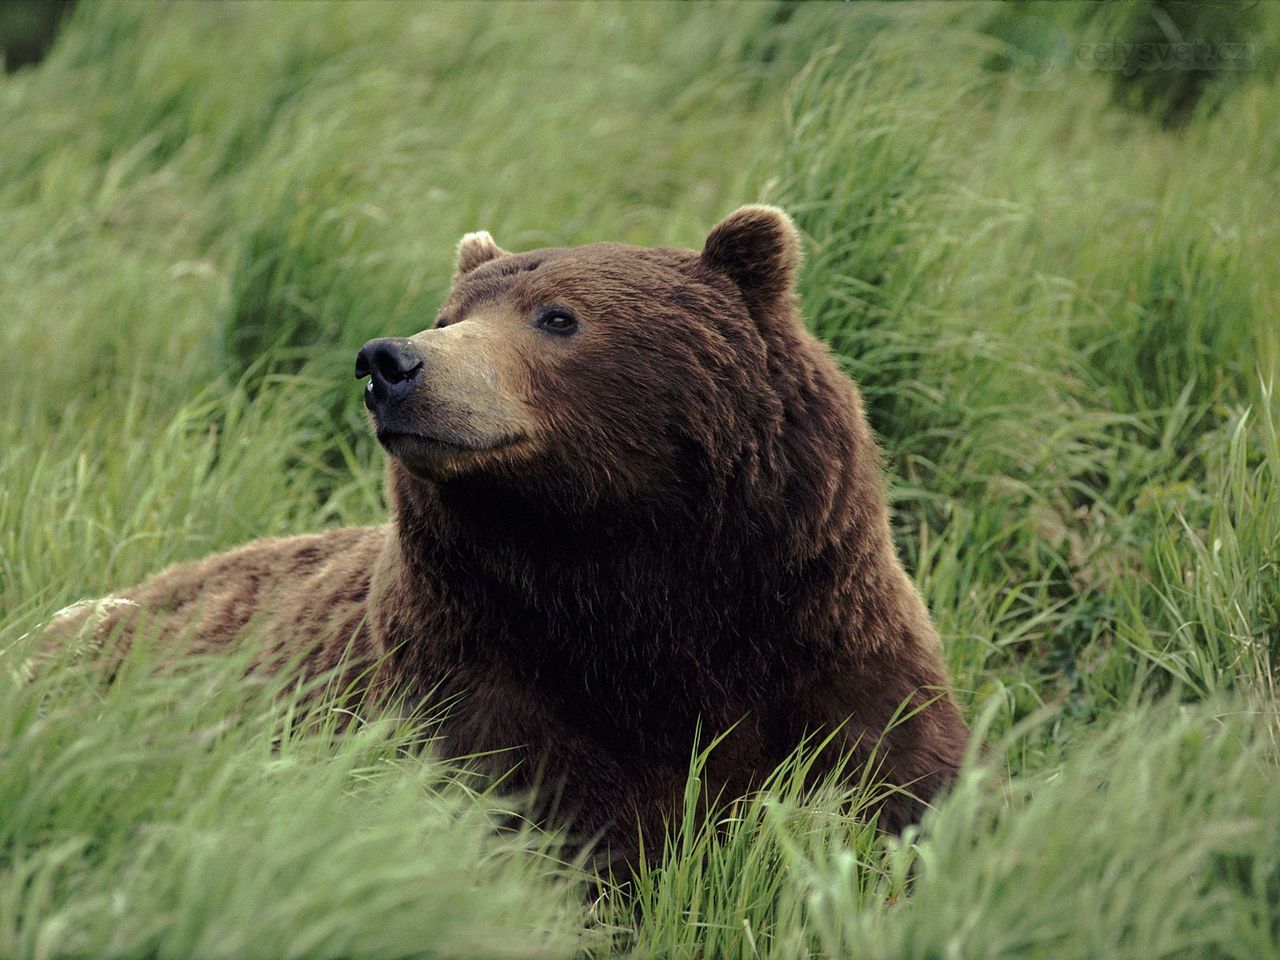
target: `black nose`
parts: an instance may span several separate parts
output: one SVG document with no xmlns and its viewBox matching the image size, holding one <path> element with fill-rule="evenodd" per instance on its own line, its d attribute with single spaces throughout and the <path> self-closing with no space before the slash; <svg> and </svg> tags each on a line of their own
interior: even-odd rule
<svg viewBox="0 0 1280 960">
<path fill-rule="evenodd" d="M 423 360 L 411 341 L 403 338 L 383 338 L 369 341 L 362 348 L 356 357 L 355 374 L 357 380 L 369 376 L 370 381 L 365 390 L 365 404 L 371 410 L 388 402 L 401 399 L 410 392 L 423 367 Z"/>
</svg>

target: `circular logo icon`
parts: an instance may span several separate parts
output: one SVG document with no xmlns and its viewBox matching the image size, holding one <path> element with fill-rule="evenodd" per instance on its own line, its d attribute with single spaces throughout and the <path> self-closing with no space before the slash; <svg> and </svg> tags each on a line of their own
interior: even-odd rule
<svg viewBox="0 0 1280 960">
<path fill-rule="evenodd" d="M 1018 20 L 1008 32 L 1004 42 L 1009 74 L 1014 85 L 1025 90 L 1058 89 L 1064 84 L 1072 53 L 1070 39 L 1062 26 L 1052 19 L 1038 16 L 1027 16 Z"/>
</svg>

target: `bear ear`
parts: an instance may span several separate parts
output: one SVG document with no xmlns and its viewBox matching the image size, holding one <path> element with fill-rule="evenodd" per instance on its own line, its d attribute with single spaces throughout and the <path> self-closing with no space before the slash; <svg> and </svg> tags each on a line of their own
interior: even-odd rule
<svg viewBox="0 0 1280 960">
<path fill-rule="evenodd" d="M 799 231 L 789 216 L 776 206 L 748 205 L 736 210 L 715 227 L 707 237 L 701 256 L 704 265 L 726 275 L 735 282 L 753 313 L 774 306 L 792 291 L 801 258 Z"/>
<path fill-rule="evenodd" d="M 456 269 L 455 278 L 464 274 L 489 261 L 508 255 L 506 251 L 499 247 L 487 231 L 479 231 L 465 234 L 460 241 L 457 248 Z"/>
</svg>

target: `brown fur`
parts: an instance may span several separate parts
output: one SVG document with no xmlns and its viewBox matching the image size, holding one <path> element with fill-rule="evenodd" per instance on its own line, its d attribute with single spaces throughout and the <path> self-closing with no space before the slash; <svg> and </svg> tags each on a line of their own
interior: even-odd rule
<svg viewBox="0 0 1280 960">
<path fill-rule="evenodd" d="M 284 653 L 314 643 L 304 668 L 311 673 L 345 663 L 353 676 L 383 657 L 377 685 L 389 693 L 454 698 L 441 748 L 457 755 L 504 749 L 488 764 L 495 772 L 516 766 L 514 783 L 558 794 L 560 818 L 618 862 L 634 859 L 639 828 L 654 848 L 663 820 L 675 816 L 697 728 L 706 739 L 734 727 L 710 761 L 710 791 L 745 792 L 809 735 L 839 731 L 835 742 L 863 765 L 883 737 L 881 777 L 911 791 L 885 801 L 882 823 L 899 828 L 955 773 L 968 731 L 950 696 L 931 618 L 894 553 L 878 453 L 855 389 L 800 321 L 793 290 L 800 244 L 789 218 L 773 208 L 748 206 L 715 227 L 701 253 L 606 244 L 508 255 L 487 234 L 469 235 L 459 247 L 458 275 L 435 328 L 398 343 L 424 366 L 406 401 L 373 417 L 389 453 L 390 526 L 260 542 L 168 572 L 122 595 L 139 605 L 111 610 L 99 633 L 145 621 L 164 635 L 193 630 L 205 646 L 227 643 L 252 623 L 260 624 Z M 572 336 L 556 336 L 530 321 L 549 305 L 569 309 L 581 324 Z M 903 704 L 916 715 L 885 733 Z"/>
</svg>

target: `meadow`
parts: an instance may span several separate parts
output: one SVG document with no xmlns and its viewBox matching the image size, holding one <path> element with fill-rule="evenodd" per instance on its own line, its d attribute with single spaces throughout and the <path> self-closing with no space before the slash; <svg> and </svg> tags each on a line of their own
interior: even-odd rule
<svg viewBox="0 0 1280 960">
<path fill-rule="evenodd" d="M 1280 217 L 1280 10 L 1167 4 L 540 5 L 282 2 L 253 4 L 80 3 L 45 61 L 0 78 L 0 958 L 234 958 L 587 957 L 758 958 L 1280 958 L 1280 717 L 1275 704 L 1280 638 Z M 391 715 L 343 725 L 282 680 L 246 683 L 236 655 L 158 673 L 141 646 L 109 686 L 89 663 L 67 661 L 27 682 L 28 635 L 59 608 L 247 539 L 383 520 L 382 455 L 367 433 L 351 358 L 364 339 L 422 329 L 447 287 L 458 236 L 485 227 L 508 249 L 609 240 L 696 247 L 721 215 L 752 200 L 783 205 L 805 231 L 805 317 L 860 385 L 886 452 L 900 550 L 936 616 L 961 704 L 981 736 L 964 777 L 917 829 L 885 839 L 849 813 L 848 797 L 797 790 L 802 754 L 763 791 L 668 836 L 659 868 L 600 882 L 558 856 L 554 836 L 492 828 L 519 800 L 420 750 L 423 726 Z M 1243 46 L 1244 61 L 1215 72 L 1103 64 L 1093 54 L 1172 22 L 1186 38 Z M 696 807 L 698 758 L 692 758 L 687 802 Z"/>
</svg>

